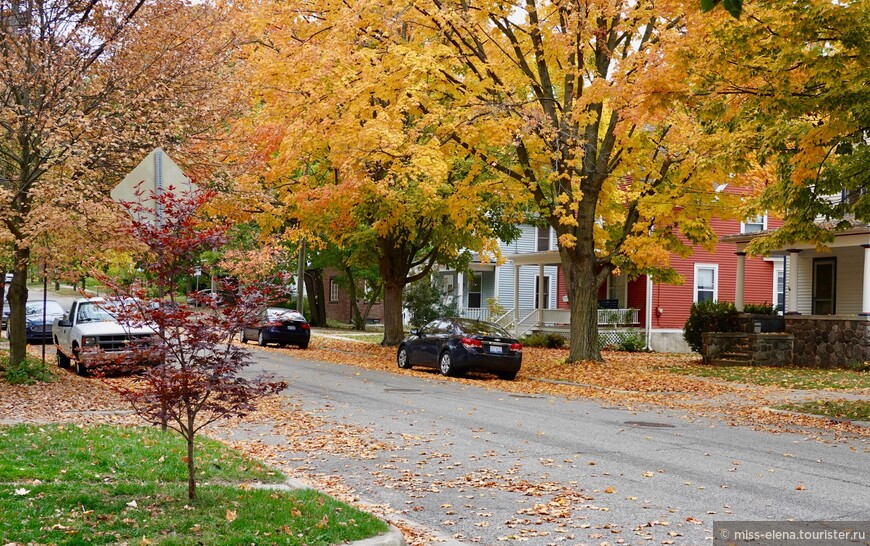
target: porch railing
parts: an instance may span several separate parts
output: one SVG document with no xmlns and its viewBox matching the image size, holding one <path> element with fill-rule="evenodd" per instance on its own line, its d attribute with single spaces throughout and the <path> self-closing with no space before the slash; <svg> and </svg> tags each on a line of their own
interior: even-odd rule
<svg viewBox="0 0 870 546">
<path fill-rule="evenodd" d="M 513 309 L 509 309 L 502 315 L 493 315 L 488 308 L 462 308 L 459 313 L 462 317 L 493 322 L 513 332 L 518 336 L 522 336 L 538 327 L 567 332 L 570 330 L 570 311 L 563 309 L 546 309 L 542 311 L 532 308 L 519 308 L 519 322 L 515 320 L 515 314 Z M 631 308 L 623 309 L 599 309 L 597 321 L 599 327 L 623 327 L 639 325 L 639 309 Z"/>
<path fill-rule="evenodd" d="M 485 321 L 490 321 L 491 314 L 489 308 L 462 308 L 459 313 L 461 317 L 471 319 Z"/>
<path fill-rule="evenodd" d="M 618 326 L 635 325 L 639 324 L 639 309 L 628 308 L 624 309 L 598 309 L 598 326 Z"/>
</svg>

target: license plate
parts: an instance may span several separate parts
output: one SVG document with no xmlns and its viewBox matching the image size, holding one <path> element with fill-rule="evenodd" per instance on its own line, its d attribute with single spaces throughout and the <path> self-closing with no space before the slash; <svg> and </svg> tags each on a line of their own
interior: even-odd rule
<svg viewBox="0 0 870 546">
<path fill-rule="evenodd" d="M 295 331 L 296 329 L 296 327 L 292 325 L 289 325 L 286 327 L 288 331 Z"/>
<path fill-rule="evenodd" d="M 490 348 L 490 352 L 493 353 L 503 353 L 503 347 L 495 345 L 491 345 Z"/>
</svg>

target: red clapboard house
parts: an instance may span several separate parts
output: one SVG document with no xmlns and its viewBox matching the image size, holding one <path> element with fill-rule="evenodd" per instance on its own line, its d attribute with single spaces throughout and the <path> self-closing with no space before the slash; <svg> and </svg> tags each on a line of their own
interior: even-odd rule
<svg viewBox="0 0 870 546">
<path fill-rule="evenodd" d="M 744 260 L 744 303 L 770 303 L 781 309 L 784 303 L 783 292 L 783 262 L 781 257 L 768 258 L 740 256 L 735 243 L 719 242 L 713 253 L 695 246 L 693 254 L 686 258 L 671 256 L 671 267 L 685 279 L 682 285 L 652 283 L 646 276 L 627 282 L 618 276 L 611 276 L 599 292 L 599 330 L 603 339 L 608 339 L 608 330 L 624 331 L 628 329 L 641 330 L 649 340 L 648 348 L 663 352 L 684 352 L 690 350 L 683 339 L 683 327 L 687 320 L 692 303 L 705 300 L 722 301 L 735 301 L 739 261 Z M 721 236 L 755 232 L 778 227 L 782 222 L 765 216 L 746 223 L 728 220 L 713 219 L 713 229 Z M 558 309 L 569 310 L 563 274 L 559 267 L 558 286 Z"/>
<path fill-rule="evenodd" d="M 720 242 L 712 254 L 698 247 L 689 258 L 672 257 L 671 264 L 685 281 L 680 286 L 651 283 L 646 276 L 627 282 L 624 276 L 611 276 L 600 289 L 598 318 L 599 336 L 603 346 L 617 344 L 627 336 L 641 336 L 648 348 L 662 352 L 686 352 L 690 350 L 683 338 L 683 329 L 693 302 L 703 300 L 724 300 L 736 302 L 739 264 L 743 261 L 744 303 L 771 303 L 783 308 L 783 257 L 762 258 L 739 255 L 736 242 Z M 569 333 L 570 316 L 567 295 L 554 233 L 551 228 L 522 225 L 519 240 L 500 244 L 505 263 L 473 261 L 468 271 L 463 272 L 447 269 L 438 271 L 445 296 L 456 301 L 459 315 L 499 323 L 518 337 L 537 332 Z M 762 217 L 749 222 L 714 220 L 714 229 L 720 237 L 743 233 L 748 234 L 777 227 L 779 222 Z"/>
</svg>

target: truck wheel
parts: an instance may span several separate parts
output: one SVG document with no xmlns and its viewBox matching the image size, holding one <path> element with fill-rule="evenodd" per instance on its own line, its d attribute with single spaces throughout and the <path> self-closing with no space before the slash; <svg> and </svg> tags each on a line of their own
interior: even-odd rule
<svg viewBox="0 0 870 546">
<path fill-rule="evenodd" d="M 66 369 L 70 368 L 71 364 L 70 358 L 58 349 L 56 349 L 58 367 L 61 368 Z"/>
<path fill-rule="evenodd" d="M 87 375 L 87 370 L 85 366 L 83 364 L 80 359 L 75 359 L 75 373 L 80 376 L 84 376 L 83 377 Z"/>
</svg>

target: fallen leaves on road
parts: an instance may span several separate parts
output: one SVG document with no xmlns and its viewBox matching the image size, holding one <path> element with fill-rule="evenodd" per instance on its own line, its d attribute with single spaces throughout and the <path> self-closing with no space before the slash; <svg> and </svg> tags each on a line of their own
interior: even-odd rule
<svg viewBox="0 0 870 546">
<path fill-rule="evenodd" d="M 832 396 L 828 391 L 799 392 L 771 385 L 749 385 L 673 372 L 673 368 L 684 370 L 703 369 L 698 355 L 686 354 L 603 352 L 604 362 L 579 362 L 566 364 L 568 350 L 533 348 L 524 348 L 522 370 L 515 381 L 501 380 L 490 374 L 472 374 L 467 377 L 443 378 L 433 369 L 416 368 L 402 371 L 396 364 L 396 348 L 324 337 L 315 335 L 305 356 L 312 359 L 395 373 L 460 382 L 484 388 L 534 395 L 594 398 L 610 404 L 630 409 L 652 409 L 659 407 L 686 410 L 686 418 L 711 417 L 726 420 L 729 424 L 751 426 L 775 432 L 808 432 L 825 440 L 825 431 L 835 439 L 845 435 L 870 436 L 870 428 L 856 425 L 846 420 L 837 421 L 818 416 L 775 412 L 769 408 L 789 400 L 811 396 Z M 848 389 L 841 391 L 859 396 L 870 396 L 868 389 Z"/>
<path fill-rule="evenodd" d="M 605 404 L 639 411 L 664 407 L 682 411 L 688 420 L 701 416 L 718 418 L 730 425 L 749 425 L 777 432 L 796 432 L 824 441 L 835 441 L 841 437 L 870 436 L 870 429 L 850 423 L 802 414 L 778 412 L 768 409 L 798 394 L 780 387 L 746 385 L 670 372 L 671 368 L 690 369 L 701 365 L 693 355 L 604 353 L 605 362 L 564 363 L 568 351 L 526 348 L 521 372 L 516 381 L 504 381 L 487 374 L 474 374 L 464 378 L 443 378 L 434 370 L 400 370 L 395 363 L 395 348 L 314 336 L 305 358 L 436 380 L 453 381 L 514 394 L 595 398 Z M 374 459 L 378 454 L 424 444 L 429 440 L 401 434 L 384 441 L 367 428 L 336 422 L 328 403 L 319 411 L 304 411 L 301 403 L 279 395 L 260 400 L 258 411 L 241 420 L 228 421 L 209 428 L 207 432 L 251 456 L 283 469 L 290 476 L 302 478 L 327 493 L 376 514 L 400 528 L 410 546 L 438 543 L 427 531 L 416 528 L 404 518 L 421 508 L 413 501 L 416 495 L 448 490 L 497 490 L 520 495 L 531 502 L 518 509 L 516 518 L 501 524 L 512 530 L 498 541 L 522 541 L 549 533 L 539 527 L 544 523 L 568 522 L 576 509 L 606 512 L 608 507 L 589 504 L 594 500 L 586 491 L 542 479 L 532 481 L 521 477 L 515 469 L 502 472 L 486 469 L 475 469 L 423 484 L 413 472 L 388 464 L 375 464 L 370 471 L 374 484 L 408 492 L 409 506 L 397 507 L 361 504 L 357 493 L 340 476 L 316 473 L 311 459 L 325 454 L 358 459 Z M 0 381 L 0 422 L 142 423 L 108 385 L 133 379 L 98 380 L 82 378 L 61 370 L 55 383 L 16 387 Z M 419 451 L 425 461 L 439 461 L 447 456 L 434 450 Z M 445 507 L 445 527 L 455 521 L 456 507 Z M 619 533 L 617 528 L 596 527 L 592 536 Z M 500 524 L 482 519 L 472 524 L 482 530 Z M 643 527 L 666 526 L 668 522 L 656 520 Z M 845 392 L 858 396 L 869 394 L 865 390 L 855 389 Z M 699 526 L 704 522 L 690 516 L 684 521 Z M 642 472 L 642 478 L 655 478 L 655 471 Z M 555 463 L 550 459 L 539 459 L 544 468 Z M 615 494 L 617 489 L 609 485 L 602 493 Z M 286 353 L 289 349 L 267 348 L 262 350 Z M 588 528 L 586 523 L 573 525 L 574 530 Z M 493 516 L 487 512 L 479 512 L 479 519 Z M 639 527 L 634 533 L 649 538 Z M 228 522 L 237 515 L 227 511 Z M 800 483 L 794 489 L 806 489 Z"/>
</svg>

